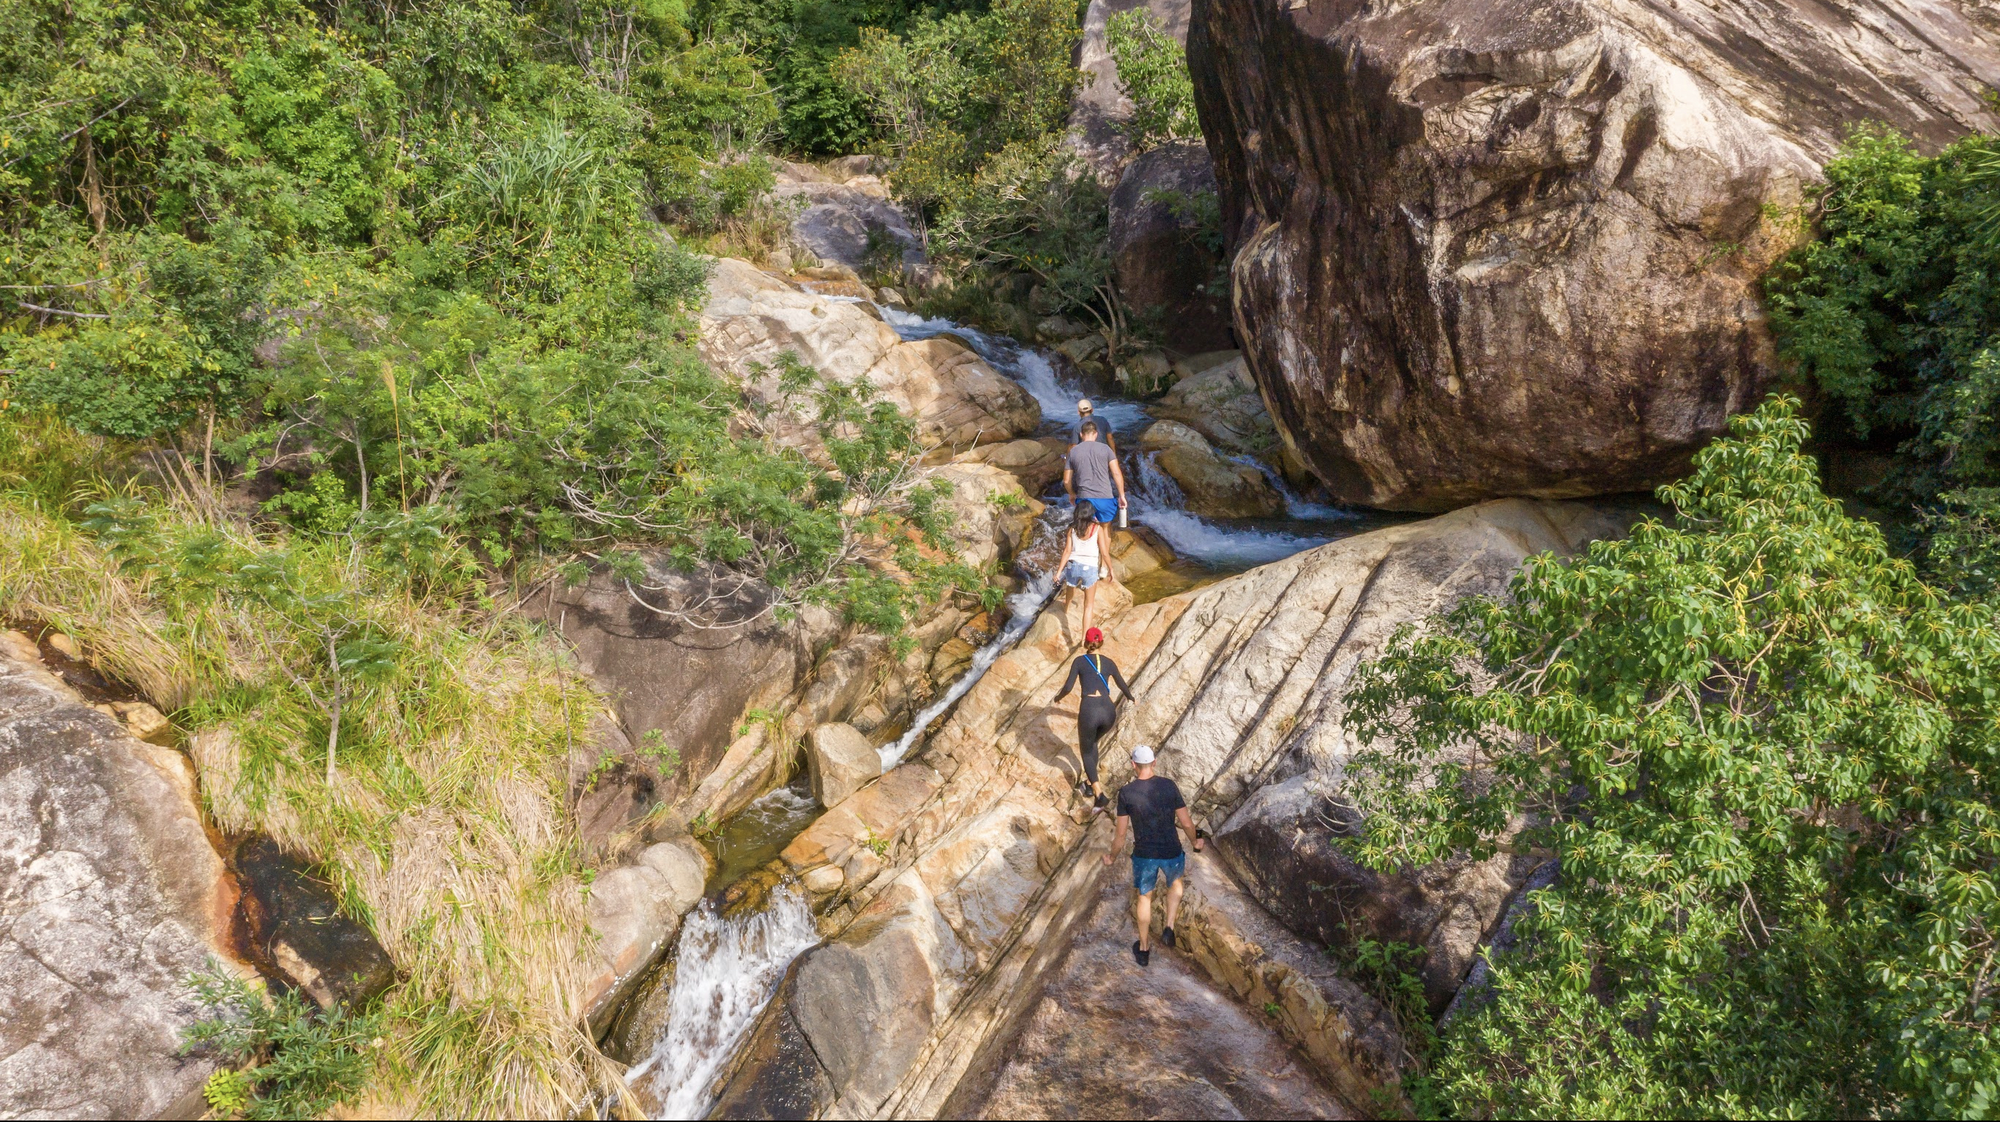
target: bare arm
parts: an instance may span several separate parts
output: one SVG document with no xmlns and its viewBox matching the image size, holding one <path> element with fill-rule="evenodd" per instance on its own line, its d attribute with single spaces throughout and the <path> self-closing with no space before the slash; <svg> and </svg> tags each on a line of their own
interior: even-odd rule
<svg viewBox="0 0 2000 1122">
<path fill-rule="evenodd" d="M 1193 820 L 1189 809 L 1184 806 L 1176 810 L 1176 822 L 1179 827 L 1186 832 L 1191 841 L 1193 851 L 1202 852 L 1203 841 Z"/>
<path fill-rule="evenodd" d="M 1063 476 L 1063 484 L 1065 491 L 1074 503 L 1075 497 L 1073 478 L 1073 470 L 1068 464 L 1066 458 Z"/>
<path fill-rule="evenodd" d="M 1123 848 L 1124 842 L 1130 823 L 1130 815 L 1121 815 L 1117 819 L 1115 832 L 1111 847 L 1102 858 L 1104 865 L 1111 865 L 1117 853 Z"/>
<path fill-rule="evenodd" d="M 1118 504 L 1122 506 L 1126 505 L 1126 487 L 1121 464 L 1115 456 L 1110 464 L 1112 474 L 1117 494 Z"/>
</svg>

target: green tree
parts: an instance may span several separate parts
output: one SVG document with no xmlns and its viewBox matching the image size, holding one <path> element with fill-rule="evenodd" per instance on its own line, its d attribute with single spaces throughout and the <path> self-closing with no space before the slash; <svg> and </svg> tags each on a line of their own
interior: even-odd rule
<svg viewBox="0 0 2000 1122">
<path fill-rule="evenodd" d="M 1123 128 L 1135 150 L 1143 151 L 1167 140 L 1201 136 L 1194 105 L 1194 94 L 1183 47 L 1154 21 L 1146 8 L 1113 15 L 1107 23 L 1107 44 L 1116 63 L 1119 84 L 1134 104 L 1134 112 Z"/>
<path fill-rule="evenodd" d="M 1445 1101 L 1460 1115 L 1986 1116 L 1996 1107 L 2000 1062 L 1992 1033 L 2000 909 L 1994 761 L 2000 754 L 2000 638 L 1990 609 L 1946 600 L 1890 554 L 1879 531 L 1820 493 L 1795 401 L 1777 400 L 1732 423 L 1732 435 L 1699 453 L 1690 479 L 1661 490 L 1674 522 L 1641 521 L 1624 541 L 1597 542 L 1576 562 L 1532 558 L 1505 599 L 1470 599 L 1421 635 L 1406 628 L 1361 676 L 1353 700 L 1354 728 L 1370 746 L 1352 762 L 1349 794 L 1366 816 L 1360 836 L 1342 842 L 1374 868 L 1422 864 L 1454 853 L 1541 852 L 1561 862 L 1557 884 L 1535 894 L 1519 951 L 1496 960 L 1491 994 L 1447 1030 L 1435 1074 Z"/>
</svg>

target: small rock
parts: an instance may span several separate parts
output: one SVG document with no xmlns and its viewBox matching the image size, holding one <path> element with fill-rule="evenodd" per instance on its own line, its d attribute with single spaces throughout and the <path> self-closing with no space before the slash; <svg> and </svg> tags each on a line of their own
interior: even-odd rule
<svg viewBox="0 0 2000 1122">
<path fill-rule="evenodd" d="M 780 272 L 789 273 L 794 269 L 794 260 L 792 255 L 787 249 L 779 248 L 769 254 L 766 261 L 771 268 Z"/>
<path fill-rule="evenodd" d="M 802 884 L 810 894 L 816 897 L 828 895 L 839 890 L 845 881 L 845 874 L 837 866 L 826 865 L 806 871 L 801 877 Z"/>
<path fill-rule="evenodd" d="M 876 748 L 854 726 L 844 723 L 830 723 L 814 729 L 809 739 L 809 766 L 812 791 L 823 806 L 830 808 L 837 805 L 869 782 L 881 775 L 881 760 Z"/>
<path fill-rule="evenodd" d="M 877 290 L 877 302 L 883 304 L 898 308 L 907 308 L 907 301 L 899 290 L 893 288 L 885 287 Z"/>
<path fill-rule="evenodd" d="M 1052 316 L 1039 320 L 1034 326 L 1036 337 L 1048 343 L 1058 343 L 1079 338 L 1089 333 L 1089 329 L 1084 325 L 1063 316 Z"/>
<path fill-rule="evenodd" d="M 1061 342 L 1055 349 L 1073 362 L 1080 366 L 1106 351 L 1109 346 L 1103 335 L 1093 332 Z"/>
<path fill-rule="evenodd" d="M 81 645 L 71 636 L 65 633 L 53 632 L 44 637 L 48 647 L 64 657 L 74 661 L 81 661 L 83 657 Z"/>
<path fill-rule="evenodd" d="M 943 683 L 955 680 L 970 664 L 976 648 L 964 639 L 955 636 L 941 645 L 931 664 L 930 671 L 933 681 Z"/>
<path fill-rule="evenodd" d="M 640 862 L 659 873 L 669 888 L 671 905 L 677 913 L 684 913 L 700 901 L 709 872 L 710 859 L 706 850 L 689 836 L 650 845 L 640 854 Z"/>
<path fill-rule="evenodd" d="M 142 701 L 125 701 L 112 703 L 113 715 L 117 717 L 136 738 L 150 742 L 170 733 L 170 722 L 154 706 Z"/>
<path fill-rule="evenodd" d="M 1116 379 L 1128 396 L 1151 397 L 1170 389 L 1177 379 L 1173 364 L 1162 351 L 1148 350 L 1135 355 L 1117 368 Z"/>
</svg>

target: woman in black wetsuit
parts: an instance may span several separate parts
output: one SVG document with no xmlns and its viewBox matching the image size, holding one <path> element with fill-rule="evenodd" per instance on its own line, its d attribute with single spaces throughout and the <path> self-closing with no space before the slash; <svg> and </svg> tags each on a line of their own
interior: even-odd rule
<svg viewBox="0 0 2000 1122">
<path fill-rule="evenodd" d="M 1094 797 L 1094 806 L 1101 808 L 1107 805 L 1108 798 L 1097 790 L 1098 740 L 1112 727 L 1117 715 L 1110 693 L 1110 683 L 1115 681 L 1126 702 L 1132 699 L 1131 691 L 1113 661 L 1097 653 L 1104 641 L 1102 630 L 1092 627 L 1085 634 L 1085 653 L 1073 661 L 1070 673 L 1062 689 L 1053 700 L 1058 703 L 1080 682 L 1082 690 L 1078 719 L 1078 732 L 1080 753 L 1086 779 L 1082 785 L 1086 794 Z"/>
</svg>

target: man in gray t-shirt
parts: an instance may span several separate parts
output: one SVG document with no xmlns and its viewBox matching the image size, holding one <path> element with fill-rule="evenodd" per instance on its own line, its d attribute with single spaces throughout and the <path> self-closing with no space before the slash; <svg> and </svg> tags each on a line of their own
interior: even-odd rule
<svg viewBox="0 0 2000 1122">
<path fill-rule="evenodd" d="M 1115 451 L 1098 440 L 1098 421 L 1087 421 L 1080 427 L 1078 443 L 1071 447 L 1065 459 L 1064 486 L 1073 501 L 1091 503 L 1097 510 L 1099 523 L 1116 524 L 1119 510 L 1126 505 L 1125 484 Z"/>
</svg>

